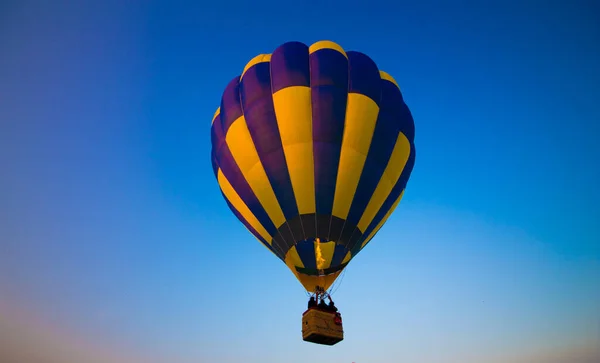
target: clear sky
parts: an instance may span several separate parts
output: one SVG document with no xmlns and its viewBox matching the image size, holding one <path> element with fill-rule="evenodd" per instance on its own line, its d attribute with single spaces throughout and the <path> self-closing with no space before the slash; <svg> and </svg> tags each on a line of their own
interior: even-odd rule
<svg viewBox="0 0 600 363">
<path fill-rule="evenodd" d="M 144 1 L 136 5 L 123 1 L 14 1 L 0 3 L 0 355 L 23 355 L 14 362 L 50 362 L 50 356 L 78 356 L 81 363 L 135 361 L 165 363 L 216 362 L 325 362 L 506 363 L 590 363 L 600 361 L 600 176 L 600 7 L 597 1 L 305 1 L 211 1 Z M 270 52 L 287 40 L 308 42 L 332 39 L 346 49 L 364 51 L 397 80 L 416 121 L 417 161 L 401 205 L 369 246 L 350 264 L 333 297 L 344 316 L 345 340 L 333 348 L 301 341 L 301 316 L 307 295 L 287 267 L 256 241 L 233 215 L 220 195 L 210 164 L 210 123 L 225 86 L 255 54 Z"/>
</svg>

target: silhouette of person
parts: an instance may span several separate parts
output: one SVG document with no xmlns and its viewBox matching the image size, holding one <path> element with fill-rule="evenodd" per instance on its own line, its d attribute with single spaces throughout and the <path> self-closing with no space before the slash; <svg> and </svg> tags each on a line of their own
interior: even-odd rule
<svg viewBox="0 0 600 363">
<path fill-rule="evenodd" d="M 329 310 L 333 312 L 337 312 L 338 310 L 336 306 L 335 307 L 333 300 L 332 302 L 331 298 L 329 299 L 328 310 Z"/>
</svg>

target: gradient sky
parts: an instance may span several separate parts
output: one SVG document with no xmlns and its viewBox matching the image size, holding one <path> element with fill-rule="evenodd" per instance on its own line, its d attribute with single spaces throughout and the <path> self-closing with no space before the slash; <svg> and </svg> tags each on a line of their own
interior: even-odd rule
<svg viewBox="0 0 600 363">
<path fill-rule="evenodd" d="M 50 356 L 76 357 L 80 362 L 304 362 L 311 359 L 328 362 L 509 363 L 590 363 L 600 361 L 600 148 L 600 7 L 597 1 L 346 1 L 342 2 L 226 1 L 147 1 L 127 6 L 125 1 L 6 1 L 0 2 L 0 316 L 0 354 L 19 362 L 51 362 Z M 210 123 L 224 87 L 256 53 L 269 53 L 286 40 L 309 42 L 331 39 L 347 49 L 364 51 L 397 80 L 416 121 L 417 161 L 402 203 L 370 245 L 349 266 L 333 297 L 344 316 L 345 340 L 333 348 L 301 341 L 301 314 L 306 305 L 306 294 L 291 272 L 246 231 L 224 203 L 210 166 Z"/>
</svg>

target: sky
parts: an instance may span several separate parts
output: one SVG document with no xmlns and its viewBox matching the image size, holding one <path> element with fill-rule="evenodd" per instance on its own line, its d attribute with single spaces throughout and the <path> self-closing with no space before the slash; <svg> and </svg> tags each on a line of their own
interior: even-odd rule
<svg viewBox="0 0 600 363">
<path fill-rule="evenodd" d="M 0 355 L 8 363 L 69 361 L 179 363 L 204 362 L 305 362 L 308 358 L 332 363 L 393 362 L 448 363 L 590 363 L 600 361 L 600 147 L 596 137 L 600 132 L 600 5 L 594 1 L 308 1 L 304 2 L 174 1 L 4 1 L 0 3 Z M 397 80 L 415 120 L 418 157 L 402 202 L 370 245 L 350 263 L 332 295 L 344 318 L 345 340 L 330 348 L 301 341 L 301 314 L 306 306 L 306 292 L 285 265 L 255 240 L 229 210 L 220 193 L 210 165 L 210 123 L 226 84 L 257 54 L 271 52 L 284 41 L 297 40 L 309 44 L 322 39 L 335 41 L 347 50 L 361 50 Z"/>
</svg>

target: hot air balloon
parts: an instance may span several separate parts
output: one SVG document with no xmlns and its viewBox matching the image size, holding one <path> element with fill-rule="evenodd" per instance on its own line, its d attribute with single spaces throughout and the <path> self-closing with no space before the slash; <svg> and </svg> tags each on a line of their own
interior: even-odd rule
<svg viewBox="0 0 600 363">
<path fill-rule="evenodd" d="M 347 51 L 332 41 L 319 41 L 309 46 L 299 42 L 284 43 L 270 54 L 261 54 L 252 59 L 226 87 L 211 125 L 212 166 L 222 194 L 231 211 L 258 240 L 287 265 L 306 290 L 319 300 L 329 297 L 327 291 L 346 266 L 371 241 L 401 200 L 415 162 L 414 122 L 396 81 L 388 74 L 380 70 L 370 57 L 360 52 Z M 306 311 L 303 317 L 303 340 L 332 345 L 343 339 L 340 313 L 325 312 L 317 306 Z"/>
</svg>

